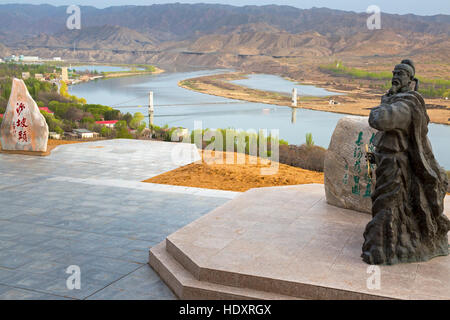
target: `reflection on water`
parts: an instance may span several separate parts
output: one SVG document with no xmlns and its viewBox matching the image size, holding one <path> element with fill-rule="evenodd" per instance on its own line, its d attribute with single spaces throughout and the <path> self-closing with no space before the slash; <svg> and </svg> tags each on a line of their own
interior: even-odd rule
<svg viewBox="0 0 450 320">
<path fill-rule="evenodd" d="M 176 84 L 181 80 L 224 72 L 228 70 L 208 70 L 203 71 L 176 73 L 165 73 L 157 75 L 145 75 L 133 77 L 108 79 L 84 83 L 69 87 L 71 94 L 85 98 L 90 103 L 96 103 L 113 106 L 125 113 L 141 112 L 147 116 L 148 93 L 153 90 L 155 103 L 154 124 L 159 125 L 180 126 L 193 130 L 195 121 L 202 121 L 203 128 L 233 128 L 246 130 L 253 129 L 279 129 L 280 137 L 292 144 L 304 144 L 306 133 L 312 133 L 315 144 L 324 147 L 328 147 L 331 136 L 338 120 L 346 115 L 341 114 L 301 109 L 293 109 L 286 107 L 228 99 L 200 93 L 181 88 Z M 450 151 L 448 147 L 448 139 L 450 135 L 450 126 L 431 124 L 429 128 L 429 136 L 438 161 L 450 170 Z M 286 92 L 293 90 L 291 86 L 286 88 Z"/>
</svg>

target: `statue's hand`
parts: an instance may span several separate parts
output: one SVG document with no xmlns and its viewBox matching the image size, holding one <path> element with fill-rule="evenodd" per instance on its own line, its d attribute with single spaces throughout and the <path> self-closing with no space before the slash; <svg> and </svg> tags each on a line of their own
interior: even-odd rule
<svg viewBox="0 0 450 320">
<path fill-rule="evenodd" d="M 374 153 L 370 152 L 367 152 L 365 156 L 366 160 L 367 161 L 371 163 L 371 164 L 375 164 L 376 160 Z"/>
</svg>

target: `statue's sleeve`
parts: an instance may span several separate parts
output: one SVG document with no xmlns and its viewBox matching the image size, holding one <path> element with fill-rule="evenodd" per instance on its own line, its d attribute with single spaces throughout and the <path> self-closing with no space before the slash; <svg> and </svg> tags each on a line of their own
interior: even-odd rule
<svg viewBox="0 0 450 320">
<path fill-rule="evenodd" d="M 370 126 L 376 129 L 381 131 L 400 130 L 404 130 L 408 129 L 412 120 L 411 109 L 406 103 L 401 101 L 398 101 L 391 104 L 382 104 L 376 107 L 371 110 L 369 118 L 369 122 Z"/>
</svg>

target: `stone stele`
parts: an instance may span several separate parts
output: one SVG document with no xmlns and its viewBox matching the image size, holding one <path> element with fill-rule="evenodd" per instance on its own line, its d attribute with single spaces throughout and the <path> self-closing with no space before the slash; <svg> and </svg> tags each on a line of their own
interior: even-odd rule
<svg viewBox="0 0 450 320">
<path fill-rule="evenodd" d="M 348 116 L 340 119 L 333 133 L 328 150 L 327 150 L 324 163 L 325 187 L 326 199 L 329 204 L 339 207 L 369 213 L 371 213 L 372 204 L 371 199 L 371 194 L 375 187 L 375 167 L 370 164 L 370 169 L 372 173 L 372 178 L 368 173 L 368 164 L 366 160 L 366 145 L 370 153 L 374 151 L 374 147 L 372 141 L 377 131 L 369 126 L 367 117 L 352 116 Z"/>
<path fill-rule="evenodd" d="M 36 103 L 31 97 L 23 80 L 13 78 L 11 94 L 9 100 L 0 129 L 0 138 L 2 150 L 13 151 L 20 151 L 43 152 L 47 152 L 48 132 L 49 134 L 48 126 L 44 117 L 41 113 Z"/>
</svg>

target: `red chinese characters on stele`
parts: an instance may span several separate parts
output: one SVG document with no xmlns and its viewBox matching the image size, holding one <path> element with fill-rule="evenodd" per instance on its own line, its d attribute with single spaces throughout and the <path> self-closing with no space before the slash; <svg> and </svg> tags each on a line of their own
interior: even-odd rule
<svg viewBox="0 0 450 320">
<path fill-rule="evenodd" d="M 27 131 L 28 125 L 28 121 L 26 115 L 28 114 L 26 105 L 22 102 L 17 102 L 16 105 L 15 114 L 13 124 L 13 131 L 15 136 L 19 142 L 20 143 L 28 143 L 29 141 L 28 130 Z"/>
</svg>

